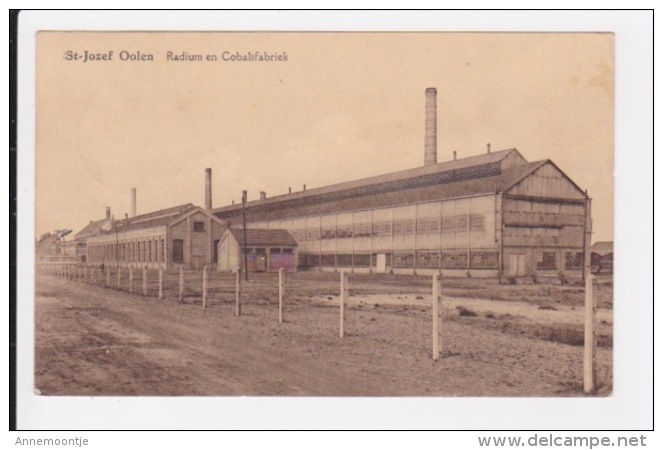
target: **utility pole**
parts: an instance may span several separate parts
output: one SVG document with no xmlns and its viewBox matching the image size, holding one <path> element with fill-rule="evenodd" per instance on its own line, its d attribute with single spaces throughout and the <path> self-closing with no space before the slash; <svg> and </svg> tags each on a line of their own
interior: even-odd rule
<svg viewBox="0 0 663 450">
<path fill-rule="evenodd" d="M 248 249 L 246 221 L 246 211 L 247 195 L 247 191 L 243 190 L 242 198 L 242 202 L 243 224 L 244 248 L 244 265 L 245 281 L 249 282 L 248 281 Z"/>
</svg>

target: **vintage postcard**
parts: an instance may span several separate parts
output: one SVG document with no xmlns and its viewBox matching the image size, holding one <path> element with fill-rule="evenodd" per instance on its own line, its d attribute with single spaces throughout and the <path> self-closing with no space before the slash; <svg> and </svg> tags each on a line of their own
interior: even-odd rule
<svg viewBox="0 0 663 450">
<path fill-rule="evenodd" d="M 614 35 L 607 33 L 536 34 L 470 33 L 64 32 L 42 31 L 36 37 L 36 219 L 35 388 L 44 396 L 557 396 L 608 395 L 612 392 Z M 586 385 L 586 286 L 593 286 L 593 379 Z"/>
<path fill-rule="evenodd" d="M 29 235 L 31 279 L 20 312 L 31 326 L 19 381 L 28 427 L 96 427 L 95 418 L 118 418 L 118 427 L 174 428 L 274 428 L 345 427 L 506 428 L 509 407 L 532 428 L 573 428 L 572 416 L 591 417 L 598 403 L 610 422 L 617 404 L 626 412 L 624 393 L 645 385 L 628 378 L 618 344 L 646 299 L 620 297 L 620 255 L 614 260 L 615 218 L 637 215 L 615 214 L 616 80 L 615 46 L 620 37 L 607 26 L 588 32 L 448 32 L 443 25 L 406 31 L 331 31 L 297 25 L 272 31 L 261 20 L 250 26 L 235 21 L 216 26 L 165 26 L 160 30 L 129 21 L 125 26 L 35 27 L 33 80 L 23 104 L 33 105 L 34 161 L 30 161 L 34 221 L 18 231 Z M 531 416 L 532 407 L 547 414 Z"/>
</svg>

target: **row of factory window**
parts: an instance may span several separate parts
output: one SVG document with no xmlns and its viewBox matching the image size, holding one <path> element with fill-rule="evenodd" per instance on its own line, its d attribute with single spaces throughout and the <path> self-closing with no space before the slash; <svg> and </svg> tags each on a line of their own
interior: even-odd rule
<svg viewBox="0 0 663 450">
<path fill-rule="evenodd" d="M 464 250 L 456 251 L 422 250 L 424 251 L 400 251 L 386 254 L 386 266 L 397 268 L 421 268 L 444 269 L 498 269 L 498 251 L 469 251 Z M 373 253 L 325 253 L 299 253 L 299 268 L 324 267 L 377 267 L 377 254 Z"/>
<path fill-rule="evenodd" d="M 155 262 L 157 263 L 166 262 L 165 246 L 165 242 L 163 238 L 150 239 L 128 242 L 124 242 L 100 244 L 92 244 L 88 246 L 87 259 L 90 262 L 109 262 L 114 261 L 132 263 L 148 263 Z"/>
<path fill-rule="evenodd" d="M 559 270 L 557 258 L 557 252 L 553 251 L 542 252 L 537 260 L 536 265 L 537 270 Z M 583 252 L 564 252 L 564 269 L 582 269 L 584 258 Z"/>
<path fill-rule="evenodd" d="M 550 213 L 555 214 L 559 214 L 584 215 L 585 211 L 584 206 L 580 204 L 566 204 L 542 202 L 536 202 L 525 200 L 505 199 L 504 207 L 504 211 L 515 212 Z"/>
<path fill-rule="evenodd" d="M 410 219 L 369 223 L 359 223 L 352 225 L 338 225 L 334 227 L 299 228 L 293 229 L 292 235 L 295 240 L 299 242 L 303 241 L 370 237 L 410 236 L 416 234 L 423 235 L 458 232 L 467 232 L 468 228 L 473 232 L 485 231 L 485 216 L 480 214 L 466 214 L 441 218 L 432 218 Z"/>
<path fill-rule="evenodd" d="M 454 251 L 424 250 L 422 251 L 400 251 L 386 254 L 386 266 L 397 268 L 461 269 L 499 269 L 499 255 L 497 251 L 469 251 L 462 250 Z M 376 267 L 377 254 L 373 253 L 322 253 L 300 253 L 299 258 L 299 268 L 324 267 Z M 557 258 L 557 252 L 541 252 L 536 263 L 537 270 L 559 270 Z M 564 253 L 564 269 L 570 270 L 583 268 L 583 252 L 570 251 Z"/>
</svg>

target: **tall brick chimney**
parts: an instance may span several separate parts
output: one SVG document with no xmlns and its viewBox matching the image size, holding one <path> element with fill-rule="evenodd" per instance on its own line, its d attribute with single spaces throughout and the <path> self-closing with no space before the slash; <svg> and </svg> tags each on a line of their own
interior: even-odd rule
<svg viewBox="0 0 663 450">
<path fill-rule="evenodd" d="M 437 126 L 436 111 L 437 107 L 436 102 L 436 97 L 437 93 L 436 88 L 427 88 L 425 92 L 426 97 L 425 114 L 425 146 L 424 165 L 433 165 L 437 164 Z"/>
<path fill-rule="evenodd" d="M 205 210 L 212 210 L 212 168 L 206 168 L 205 171 Z"/>
<path fill-rule="evenodd" d="M 136 216 L 137 212 L 137 208 L 136 189 L 134 186 L 132 189 L 131 187 L 131 216 L 132 218 Z"/>
</svg>

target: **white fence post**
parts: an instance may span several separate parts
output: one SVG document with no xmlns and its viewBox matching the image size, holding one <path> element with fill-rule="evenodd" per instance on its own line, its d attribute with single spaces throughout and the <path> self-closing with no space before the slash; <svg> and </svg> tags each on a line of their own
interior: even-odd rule
<svg viewBox="0 0 663 450">
<path fill-rule="evenodd" d="M 207 302 L 208 277 L 207 267 L 206 264 L 203 268 L 202 292 L 202 305 L 203 309 L 206 308 Z"/>
<path fill-rule="evenodd" d="M 344 270 L 342 270 L 340 276 L 340 291 L 339 314 L 340 312 L 339 321 L 339 334 L 342 339 L 344 336 L 344 330 L 345 308 L 345 304 L 347 299 L 348 283 L 348 273 Z"/>
<path fill-rule="evenodd" d="M 145 264 L 142 269 L 142 293 L 143 297 L 148 295 L 148 291 L 147 276 L 148 278 L 147 271 L 147 267 Z"/>
<path fill-rule="evenodd" d="M 242 281 L 241 272 L 241 268 L 238 268 L 236 274 L 236 308 L 235 315 L 240 317 L 241 313 Z"/>
<path fill-rule="evenodd" d="M 183 300 L 184 282 L 183 266 L 181 265 L 179 269 L 179 300 L 180 304 Z"/>
<path fill-rule="evenodd" d="M 584 393 L 589 394 L 594 393 L 596 388 L 596 337 L 595 333 L 596 315 L 596 303 L 594 295 L 594 275 L 590 274 L 586 277 L 585 296 L 585 318 L 584 341 Z"/>
<path fill-rule="evenodd" d="M 280 267 L 278 272 L 279 276 L 279 323 L 283 323 L 283 299 L 285 292 L 285 282 L 284 269 Z"/>
<path fill-rule="evenodd" d="M 435 361 L 439 358 L 441 350 L 440 334 L 441 316 L 441 303 L 440 280 L 438 275 L 432 275 L 432 336 L 433 360 Z"/>
<path fill-rule="evenodd" d="M 159 265 L 158 283 L 159 281 L 158 299 L 161 300 L 163 299 L 163 267 Z"/>
</svg>

